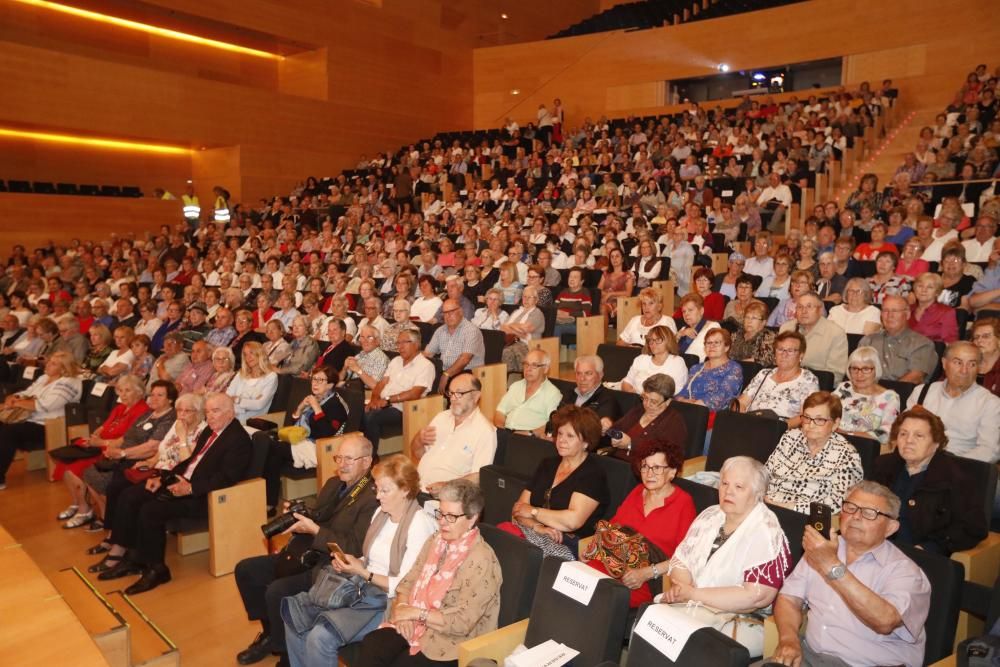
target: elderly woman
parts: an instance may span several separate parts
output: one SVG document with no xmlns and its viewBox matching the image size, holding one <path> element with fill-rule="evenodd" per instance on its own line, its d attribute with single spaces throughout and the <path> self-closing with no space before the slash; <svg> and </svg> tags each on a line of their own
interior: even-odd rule
<svg viewBox="0 0 1000 667">
<path fill-rule="evenodd" d="M 646 335 L 641 354 L 634 359 L 621 384 L 621 391 L 639 393 L 644 381 L 649 377 L 657 373 L 666 374 L 674 380 L 675 386 L 685 386 L 688 376 L 688 370 L 683 358 L 679 356 L 676 339 L 672 331 L 664 326 L 653 326 Z"/>
<path fill-rule="evenodd" d="M 133 328 L 123 325 L 115 328 L 113 335 L 114 348 L 96 370 L 95 381 L 108 382 L 127 372 L 135 356 L 130 348 L 134 335 Z"/>
<path fill-rule="evenodd" d="M 913 237 L 906 241 L 903 247 L 902 254 L 896 265 L 895 272 L 897 276 L 912 279 L 928 271 L 930 267 L 929 262 L 921 258 L 924 248 L 924 244 L 919 238 Z"/>
<path fill-rule="evenodd" d="M 523 287 L 518 281 L 517 265 L 513 262 L 509 261 L 504 261 L 499 268 L 499 278 L 494 287 L 503 293 L 503 303 L 506 305 L 514 305 L 520 301 Z"/>
<path fill-rule="evenodd" d="M 811 239 L 807 237 L 802 239 L 801 246 L 799 252 L 799 258 L 796 263 L 794 268 L 796 272 L 801 271 L 809 272 L 814 280 L 819 276 L 819 268 L 817 260 L 817 247 L 815 242 Z"/>
<path fill-rule="evenodd" d="M 81 371 L 85 376 L 90 377 L 96 376 L 112 351 L 112 333 L 105 324 L 95 323 L 89 328 L 88 335 L 90 345 L 81 365 Z"/>
<path fill-rule="evenodd" d="M 766 463 L 771 478 L 767 494 L 768 502 L 790 508 L 801 513 L 809 513 L 811 501 L 821 503 L 837 513 L 848 490 L 864 478 L 860 456 L 856 448 L 837 432 L 842 414 L 842 406 L 838 397 L 830 392 L 819 391 L 810 394 L 802 404 L 800 427 L 786 431 Z"/>
<path fill-rule="evenodd" d="M 44 372 L 25 390 L 9 395 L 3 402 L 3 408 L 18 408 L 27 411 L 27 419 L 12 423 L 0 423 L 0 490 L 6 489 L 6 474 L 18 450 L 29 451 L 45 449 L 45 420 L 63 416 L 66 403 L 79 401 L 82 390 L 82 383 L 79 377 L 79 367 L 72 355 L 64 352 L 55 352 L 45 361 Z"/>
<path fill-rule="evenodd" d="M 438 285 L 436 279 L 428 274 L 423 274 L 418 279 L 419 296 L 414 301 L 411 306 L 411 316 L 417 320 L 426 323 L 437 323 L 436 316 L 440 310 L 443 302 L 441 298 L 435 293 Z"/>
<path fill-rule="evenodd" d="M 574 561 L 579 539 L 592 534 L 596 523 L 603 513 L 609 501 L 609 489 L 604 469 L 589 452 L 597 449 L 601 436 L 601 425 L 597 414 L 589 409 L 570 404 L 562 406 L 550 417 L 555 434 L 554 441 L 558 456 L 545 459 L 538 466 L 533 477 L 513 507 L 511 522 L 500 523 L 501 528 L 542 547 L 546 554 Z"/>
<path fill-rule="evenodd" d="M 631 458 L 632 468 L 641 483 L 634 488 L 622 502 L 614 516 L 608 522 L 598 521 L 595 535 L 582 556 L 591 567 L 615 577 L 631 589 L 630 608 L 636 608 L 652 600 L 652 596 L 661 592 L 660 577 L 665 574 L 671 557 L 682 540 L 696 515 L 694 503 L 689 494 L 672 483 L 684 463 L 684 445 L 676 438 L 657 440 L 645 440 L 633 450 Z M 624 561 L 611 549 L 602 548 L 605 543 L 614 543 L 619 536 L 640 534 L 649 551 L 649 565 L 642 566 L 639 562 Z"/>
<path fill-rule="evenodd" d="M 745 412 L 767 411 L 786 421 L 791 429 L 797 427 L 800 422 L 799 416 L 803 402 L 809 395 L 817 391 L 819 387 L 818 380 L 812 372 L 802 367 L 802 360 L 806 351 L 806 341 L 804 336 L 796 331 L 785 331 L 776 336 L 774 345 L 775 367 L 761 369 L 739 397 L 740 411 Z"/>
<path fill-rule="evenodd" d="M 676 325 L 673 319 L 663 314 L 663 307 L 662 294 L 656 289 L 647 287 L 641 290 L 639 294 L 641 313 L 631 318 L 618 338 L 617 345 L 626 345 L 643 346 L 650 330 L 655 327 L 660 326 L 666 327 L 676 334 Z"/>
<path fill-rule="evenodd" d="M 788 297 L 790 288 L 792 259 L 787 253 L 782 251 L 775 257 L 773 262 L 774 272 L 764 277 L 755 294 L 758 298 L 775 298 L 780 301 Z"/>
<path fill-rule="evenodd" d="M 633 408 L 613 424 L 608 433 L 611 444 L 614 448 L 630 453 L 631 449 L 651 440 L 656 441 L 671 439 L 686 443 L 687 439 L 687 429 L 684 419 L 676 409 L 672 407 L 672 401 L 676 391 L 676 385 L 670 376 L 662 374 L 653 374 L 642 383 L 642 404 Z"/>
<path fill-rule="evenodd" d="M 944 425 L 940 417 L 919 405 L 900 414 L 892 428 L 890 440 L 894 451 L 876 458 L 872 479 L 892 489 L 900 498 L 899 529 L 893 537 L 895 542 L 914 545 L 924 550 L 948 556 L 954 552 L 971 548 L 986 538 L 988 529 L 983 511 L 983 489 L 976 486 L 965 474 L 953 455 L 945 451 L 948 443 Z"/>
<path fill-rule="evenodd" d="M 837 387 L 834 393 L 841 401 L 843 409 L 839 430 L 843 433 L 875 439 L 884 444 L 888 441 L 890 430 L 900 410 L 900 398 L 894 390 L 887 389 L 879 384 L 882 374 L 882 367 L 878 351 L 871 347 L 865 346 L 856 349 L 848 358 L 848 378 Z"/>
<path fill-rule="evenodd" d="M 723 464 L 720 475 L 719 504 L 708 508 L 698 515 L 675 552 L 668 569 L 670 586 L 657 600 L 671 604 L 671 613 L 689 616 L 732 637 L 746 648 L 752 658 L 763 654 L 764 625 L 750 614 L 768 607 L 774 600 L 790 567 L 790 555 L 787 539 L 775 515 L 764 503 L 764 496 L 769 484 L 769 471 L 759 462 L 747 456 L 731 457 Z"/>
<path fill-rule="evenodd" d="M 507 335 L 507 344 L 502 351 L 502 360 L 507 366 L 509 373 L 520 373 L 523 360 L 528 351 L 527 342 L 542 337 L 545 326 L 545 316 L 537 306 L 537 289 L 531 286 L 524 288 L 521 297 L 522 305 L 512 313 L 506 322 L 499 328 Z"/>
<path fill-rule="evenodd" d="M 381 337 L 381 348 L 386 352 L 398 352 L 396 345 L 396 339 L 399 333 L 410 329 L 414 326 L 410 319 L 410 304 L 408 300 L 398 296 L 392 303 L 391 316 L 391 323 L 386 329 L 384 333 Z"/>
<path fill-rule="evenodd" d="M 232 350 L 227 347 L 218 347 L 211 353 L 212 371 L 204 385 L 196 390 L 197 394 L 203 396 L 209 393 L 224 393 L 235 375 L 235 357 Z"/>
<path fill-rule="evenodd" d="M 705 357 L 704 339 L 708 331 L 720 327 L 719 323 L 706 319 L 704 302 L 700 294 L 690 293 L 681 298 L 680 309 L 685 326 L 677 332 L 678 349 L 680 354 L 690 354 L 698 357 L 699 361 L 704 361 Z"/>
<path fill-rule="evenodd" d="M 553 306 L 553 296 L 551 290 L 544 285 L 545 270 L 541 265 L 533 264 L 528 267 L 527 278 L 527 286 L 531 286 L 536 288 L 539 299 L 538 303 L 539 307 L 545 308 Z"/>
<path fill-rule="evenodd" d="M 981 351 L 983 356 L 978 369 L 978 374 L 984 387 L 988 389 L 995 395 L 1000 396 L 1000 319 L 990 317 L 977 320 L 971 327 L 971 340 Z"/>
<path fill-rule="evenodd" d="M 768 318 L 767 325 L 773 327 L 779 327 L 786 322 L 795 318 L 795 310 L 798 297 L 812 290 L 815 280 L 813 273 L 806 271 L 794 271 L 791 276 L 789 287 L 789 296 L 778 303 Z"/>
<path fill-rule="evenodd" d="M 174 404 L 178 395 L 175 385 L 171 381 L 154 381 L 146 401 L 149 410 L 133 422 L 122 438 L 105 442 L 104 458 L 110 461 L 119 461 L 119 468 L 131 468 L 136 462 L 147 458 L 156 452 L 159 444 L 175 419 Z M 64 527 L 71 528 L 91 522 L 91 530 L 103 529 L 103 523 L 97 517 L 106 517 L 106 493 L 113 476 L 113 471 L 101 470 L 95 465 L 85 469 L 81 477 L 92 500 L 97 506 L 97 512 L 87 519 L 83 514 L 77 514 Z"/>
<path fill-rule="evenodd" d="M 358 582 L 360 589 L 360 603 L 344 606 L 317 605 L 312 591 L 285 598 L 281 606 L 289 662 L 292 667 L 309 667 L 321 665 L 336 665 L 340 648 L 346 644 L 360 641 L 383 622 L 386 610 L 395 598 L 397 586 L 413 566 L 425 543 L 436 533 L 437 527 L 430 514 L 422 511 L 416 497 L 421 488 L 417 468 L 404 456 L 396 455 L 384 459 L 372 468 L 375 490 L 380 506 L 372 518 L 360 556 L 334 552 L 331 556 L 331 567 L 334 572 Z"/>
<path fill-rule="evenodd" d="M 119 497 L 124 490 L 135 484 L 139 484 L 162 471 L 172 469 L 192 455 L 199 435 L 204 427 L 204 398 L 194 394 L 182 394 L 173 402 L 176 419 L 160 440 L 156 450 L 148 458 L 136 461 L 130 468 L 116 469 L 107 485 L 104 500 L 104 524 L 112 526 Z M 92 573 L 101 573 L 119 564 L 122 560 L 125 548 L 110 543 L 110 530 L 101 543 L 87 550 L 88 555 L 108 554 L 101 560 L 87 569 Z"/>
<path fill-rule="evenodd" d="M 130 350 L 133 355 L 132 361 L 126 372 L 147 381 L 156 360 L 149 351 L 150 345 L 150 340 L 145 334 L 138 334 L 132 338 L 130 345 Z"/>
<path fill-rule="evenodd" d="M 135 422 L 150 410 L 145 400 L 144 386 L 141 380 L 133 376 L 126 375 L 121 377 L 116 385 L 116 391 L 119 400 L 101 427 L 88 437 L 84 446 L 101 448 L 105 452 L 119 448 L 124 445 L 124 437 Z M 60 462 L 56 464 L 53 477 L 57 480 L 62 479 L 71 496 L 71 504 L 57 516 L 58 521 L 66 521 L 66 528 L 74 528 L 89 522 L 94 518 L 94 513 L 88 501 L 86 484 L 82 480 L 84 471 L 96 463 L 103 456 L 100 455 L 68 462 Z"/>
<path fill-rule="evenodd" d="M 225 392 L 234 399 L 236 418 L 242 422 L 267 413 L 279 383 L 277 374 L 264 353 L 262 344 L 253 340 L 243 344 L 241 368 L 235 375 Z"/>
<path fill-rule="evenodd" d="M 706 360 L 702 363 L 697 364 L 690 369 L 688 381 L 684 387 L 677 395 L 677 399 L 705 406 L 714 412 L 727 408 L 732 400 L 739 396 L 742 387 L 743 377 L 742 365 L 729 357 L 732 346 L 732 336 L 726 329 L 718 328 L 710 331 L 705 337 Z"/>
<path fill-rule="evenodd" d="M 344 381 L 359 379 L 367 389 L 373 389 L 383 378 L 390 359 L 380 347 L 380 336 L 377 328 L 370 325 L 366 325 L 361 328 L 358 339 L 361 346 L 361 352 L 346 359 L 344 363 Z"/>
<path fill-rule="evenodd" d="M 34 314 L 27 321 L 25 325 L 25 333 L 17 338 L 13 343 L 3 348 L 0 352 L 6 361 L 13 361 L 19 359 L 36 359 L 47 344 L 40 332 L 39 325 L 44 318 Z"/>
<path fill-rule="evenodd" d="M 911 280 L 907 276 L 899 275 L 896 271 L 898 257 L 893 252 L 883 252 L 878 255 L 875 261 L 875 274 L 867 279 L 872 292 L 872 302 L 880 306 L 887 295 L 894 295 L 906 297 L 911 293 Z"/>
<path fill-rule="evenodd" d="M 741 323 L 747 307 L 752 303 L 756 302 L 754 295 L 753 280 L 750 275 L 744 274 L 737 279 L 736 288 L 736 297 L 730 300 L 727 304 L 724 311 L 723 319 L 737 326 Z"/>
<path fill-rule="evenodd" d="M 319 355 L 319 348 L 317 342 L 309 336 L 308 324 L 305 318 L 300 315 L 293 319 L 291 327 L 292 341 L 290 345 L 289 355 L 285 359 L 277 370 L 278 374 L 286 374 L 296 376 L 306 373 L 314 366 Z"/>
<path fill-rule="evenodd" d="M 286 329 L 283 323 L 277 319 L 273 319 L 266 324 L 264 329 L 266 340 L 263 344 L 264 353 L 271 365 L 276 368 L 280 366 L 291 353 L 290 345 L 285 338 Z"/>
<path fill-rule="evenodd" d="M 388 626 L 371 632 L 363 641 L 360 665 L 393 665 L 397 667 L 426 667 L 457 664 L 458 644 L 496 629 L 499 614 L 501 571 L 494 552 L 480 536 L 475 524 L 484 504 L 482 492 L 475 483 L 459 478 L 446 483 L 439 494 L 440 506 L 435 512 L 440 532 L 425 543 L 413 566 L 396 587 L 394 602 L 386 614 Z"/>
<path fill-rule="evenodd" d="M 728 276 L 716 278 L 710 269 L 702 267 L 693 271 L 692 284 L 694 288 L 691 293 L 699 295 L 703 299 L 706 318 L 712 321 L 717 321 L 721 319 L 725 308 L 726 300 L 720 292 L 715 290 L 722 280 Z M 682 314 L 680 304 L 673 314 L 674 318 L 681 318 Z"/>
<path fill-rule="evenodd" d="M 855 277 L 848 280 L 844 289 L 844 302 L 830 309 L 828 319 L 842 328 L 846 334 L 863 335 L 871 335 L 881 330 L 880 310 L 871 304 L 872 296 L 871 288 L 866 280 L 859 277 Z"/>
<path fill-rule="evenodd" d="M 310 392 L 300 402 L 291 415 L 295 425 L 278 431 L 259 431 L 253 434 L 255 441 L 262 437 L 269 445 L 263 476 L 266 482 L 267 506 L 276 507 L 281 489 L 281 473 L 288 466 L 303 469 L 315 468 L 317 464 L 316 453 L 316 440 L 342 434 L 347 423 L 349 411 L 347 403 L 336 391 L 336 372 L 330 367 L 321 367 L 312 371 L 310 378 Z"/>
<path fill-rule="evenodd" d="M 967 266 L 965 247 L 954 243 L 945 246 L 942 252 L 941 265 L 942 293 L 938 298 L 939 302 L 954 308 L 961 308 L 970 312 L 969 296 L 976 281 L 974 277 L 964 272 Z"/>
<path fill-rule="evenodd" d="M 936 342 L 950 343 L 958 339 L 958 326 L 955 308 L 938 301 L 943 289 L 942 277 L 934 273 L 925 273 L 918 277 L 913 283 L 913 295 L 915 299 L 909 319 L 909 327 L 914 331 Z"/>
<path fill-rule="evenodd" d="M 476 310 L 471 321 L 477 327 L 484 330 L 498 331 L 509 318 L 509 314 L 502 309 L 503 299 L 503 295 L 502 291 L 496 288 L 490 288 L 485 295 L 485 305 Z"/>
<path fill-rule="evenodd" d="M 755 302 L 748 305 L 745 310 L 741 326 L 732 337 L 732 346 L 729 353 L 730 358 L 739 361 L 753 362 L 765 367 L 774 365 L 774 340 L 777 334 L 772 330 L 766 328 L 767 312 L 767 306 L 761 302 Z"/>
<path fill-rule="evenodd" d="M 349 314 L 349 304 L 347 298 L 342 295 L 335 295 L 329 298 L 331 303 L 329 311 L 333 318 L 339 318 L 344 322 L 346 331 L 345 338 L 350 342 L 357 333 L 357 324 L 354 318 Z M 329 317 L 323 323 L 318 332 L 317 341 L 329 342 L 328 327 Z M 410 318 L 407 312 L 407 320 Z"/>
</svg>

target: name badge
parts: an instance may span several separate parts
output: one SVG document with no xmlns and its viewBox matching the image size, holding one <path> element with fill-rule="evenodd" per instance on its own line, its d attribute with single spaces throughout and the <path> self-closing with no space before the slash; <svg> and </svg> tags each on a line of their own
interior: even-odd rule
<svg viewBox="0 0 1000 667">
<path fill-rule="evenodd" d="M 734 192 L 733 190 L 722 190 L 721 195 L 723 197 L 729 197 L 733 196 Z"/>
<path fill-rule="evenodd" d="M 108 386 L 106 383 L 100 382 L 95 382 L 91 392 L 92 396 L 103 396 Z"/>
<path fill-rule="evenodd" d="M 691 635 L 705 625 L 686 614 L 683 610 L 663 604 L 649 605 L 633 631 L 671 660 L 676 661 Z"/>
<path fill-rule="evenodd" d="M 152 429 L 154 425 L 150 422 L 145 422 L 147 423 L 143 424 L 142 428 L 147 431 Z"/>
<path fill-rule="evenodd" d="M 34 366 L 26 366 L 23 371 L 23 378 L 27 380 L 32 380 L 35 378 L 38 368 Z"/>
<path fill-rule="evenodd" d="M 589 604 L 599 581 L 609 576 L 600 572 L 583 563 L 575 562 L 564 562 L 561 566 L 559 572 L 553 585 L 553 589 L 579 602 L 585 606 Z"/>
</svg>

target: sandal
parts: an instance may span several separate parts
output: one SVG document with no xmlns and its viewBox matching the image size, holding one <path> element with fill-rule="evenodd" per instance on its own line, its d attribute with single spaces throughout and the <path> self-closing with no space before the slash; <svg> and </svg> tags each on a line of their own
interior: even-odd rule
<svg viewBox="0 0 1000 667">
<path fill-rule="evenodd" d="M 71 505 L 57 515 L 57 520 L 64 521 L 69 519 L 76 515 L 79 509 L 77 505 Z"/>
<path fill-rule="evenodd" d="M 77 514 L 63 524 L 63 529 L 72 529 L 77 528 L 92 522 L 94 519 L 94 510 L 89 511 L 81 514 Z"/>
<path fill-rule="evenodd" d="M 104 557 L 101 561 L 89 567 L 87 572 L 91 573 L 98 574 L 106 571 L 118 565 L 123 560 L 123 556 L 113 556 L 109 555 Z"/>
<path fill-rule="evenodd" d="M 95 516 L 89 523 L 89 524 L 85 529 L 86 532 L 94 533 L 95 532 L 101 532 L 105 530 L 105 527 L 102 520 L 98 517 Z"/>
<path fill-rule="evenodd" d="M 98 555 L 109 552 L 112 546 L 106 541 L 102 541 L 101 543 L 95 546 L 88 549 L 86 553 L 89 555 Z"/>
</svg>

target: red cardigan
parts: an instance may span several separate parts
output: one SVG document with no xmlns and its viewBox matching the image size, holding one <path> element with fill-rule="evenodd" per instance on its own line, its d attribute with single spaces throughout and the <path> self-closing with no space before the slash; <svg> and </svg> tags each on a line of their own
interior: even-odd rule
<svg viewBox="0 0 1000 667">
<path fill-rule="evenodd" d="M 958 340 L 958 329 L 955 308 L 939 303 L 934 303 L 928 307 L 919 321 L 915 319 L 916 308 L 914 306 L 909 319 L 909 327 L 914 331 L 936 342 L 943 342 L 948 343 Z"/>
</svg>

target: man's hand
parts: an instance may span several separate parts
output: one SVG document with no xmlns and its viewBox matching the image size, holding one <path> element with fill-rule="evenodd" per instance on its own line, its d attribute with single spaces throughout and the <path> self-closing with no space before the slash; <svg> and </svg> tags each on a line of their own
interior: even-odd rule
<svg viewBox="0 0 1000 667">
<path fill-rule="evenodd" d="M 191 495 L 192 489 L 190 482 L 182 477 L 174 484 L 169 487 L 168 488 L 172 495 L 176 497 L 181 497 Z"/>
<path fill-rule="evenodd" d="M 804 556 L 809 564 L 819 574 L 825 577 L 832 567 L 841 562 L 837 552 L 839 540 L 836 534 L 832 534 L 831 538 L 827 540 L 811 526 L 806 526 L 802 542 L 804 550 Z"/>
<path fill-rule="evenodd" d="M 372 396 L 369 401 L 365 408 L 367 412 L 369 412 L 384 408 L 388 405 L 388 401 L 382 398 L 378 397 Z"/>
<path fill-rule="evenodd" d="M 425 448 L 433 445 L 436 439 L 436 428 L 433 426 L 427 426 L 422 429 L 418 433 L 421 443 Z"/>
<path fill-rule="evenodd" d="M 161 478 L 157 477 L 152 477 L 147 479 L 145 485 L 146 490 L 151 493 L 155 493 L 158 491 L 162 484 Z"/>
<path fill-rule="evenodd" d="M 770 658 L 770 662 L 791 667 L 797 667 L 801 666 L 802 656 L 801 642 L 796 638 L 793 639 L 780 641 L 775 651 L 774 655 Z"/>
<path fill-rule="evenodd" d="M 446 389 L 449 382 L 451 378 L 449 376 L 442 373 L 439 383 L 438 388 L 438 393 L 444 395 Z"/>
<path fill-rule="evenodd" d="M 319 532 L 319 526 L 311 519 L 298 513 L 293 513 L 293 515 L 298 521 L 283 532 L 288 533 L 295 533 L 315 535 Z"/>
</svg>

